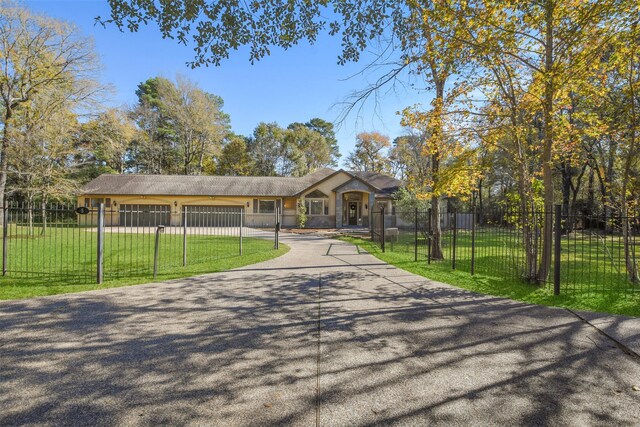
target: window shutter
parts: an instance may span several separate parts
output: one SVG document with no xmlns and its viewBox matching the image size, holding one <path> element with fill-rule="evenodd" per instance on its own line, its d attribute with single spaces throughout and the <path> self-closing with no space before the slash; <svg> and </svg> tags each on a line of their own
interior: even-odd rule
<svg viewBox="0 0 640 427">
<path fill-rule="evenodd" d="M 280 212 L 282 212 L 281 205 L 282 200 L 281 199 L 277 199 L 276 202 L 276 210 Z"/>
<path fill-rule="evenodd" d="M 258 199 L 253 199 L 253 213 L 258 213 Z"/>
</svg>

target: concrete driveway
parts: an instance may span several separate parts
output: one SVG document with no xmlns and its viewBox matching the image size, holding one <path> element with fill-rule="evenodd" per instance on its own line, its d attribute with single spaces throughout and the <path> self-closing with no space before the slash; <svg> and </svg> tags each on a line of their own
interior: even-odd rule
<svg viewBox="0 0 640 427">
<path fill-rule="evenodd" d="M 455 289 L 391 267 L 345 243 L 315 237 L 286 235 L 282 240 L 293 249 L 281 258 L 233 271 L 162 283 L 13 302 L 0 302 L 0 426 L 11 425 L 262 425 L 341 426 L 397 425 L 640 425 L 640 368 L 636 344 L 640 339 L 639 320 L 607 316 L 600 321 L 609 336 L 566 310 L 533 306 Z"/>
</svg>

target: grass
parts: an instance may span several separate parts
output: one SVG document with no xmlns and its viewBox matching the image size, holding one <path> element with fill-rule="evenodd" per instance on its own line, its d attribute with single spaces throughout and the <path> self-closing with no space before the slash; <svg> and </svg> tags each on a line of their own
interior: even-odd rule
<svg viewBox="0 0 640 427">
<path fill-rule="evenodd" d="M 37 227 L 32 234 L 24 227 L 11 227 L 7 248 L 7 275 L 0 278 L 0 299 L 16 299 L 125 286 L 153 282 L 155 235 L 147 233 L 104 233 L 104 282 L 100 285 L 96 284 L 97 246 L 97 234 L 93 230 L 85 228 L 49 228 L 44 236 Z M 169 232 L 160 236 L 157 282 L 159 281 L 227 270 L 253 264 L 280 256 L 290 249 L 282 244 L 279 250 L 273 250 L 273 240 L 253 237 L 243 237 L 243 253 L 241 257 L 238 236 L 187 235 L 187 265 L 183 267 L 183 237 L 181 233 L 175 233 Z"/>
<path fill-rule="evenodd" d="M 568 239 L 563 244 L 563 265 L 565 272 L 561 276 L 567 287 L 559 296 L 554 296 L 551 286 L 533 285 L 519 279 L 515 266 L 521 259 L 516 238 L 507 234 L 499 235 L 488 233 L 484 236 L 479 232 L 476 242 L 476 274 L 472 276 L 470 272 L 470 237 L 468 233 L 463 232 L 458 234 L 456 245 L 457 270 L 452 270 L 451 253 L 451 240 L 446 237 L 443 241 L 445 260 L 428 264 L 426 258 L 426 247 L 420 248 L 418 262 L 414 261 L 413 234 L 401 235 L 393 247 L 387 242 L 384 254 L 377 245 L 369 240 L 351 237 L 341 237 L 342 240 L 355 244 L 382 260 L 405 270 L 428 278 L 480 293 L 508 298 L 529 303 L 573 309 L 634 316 L 640 316 L 640 292 L 623 292 L 621 286 L 631 286 L 619 278 L 618 270 L 605 253 L 603 261 L 598 263 L 598 268 L 593 267 L 594 260 L 603 258 L 595 246 L 580 242 L 580 237 Z M 588 280 L 596 281 L 596 273 L 603 288 L 598 288 Z M 507 257 L 508 252 L 512 254 L 511 258 Z M 610 292 L 602 291 L 609 288 Z M 589 286 L 582 286 L 586 282 Z"/>
</svg>

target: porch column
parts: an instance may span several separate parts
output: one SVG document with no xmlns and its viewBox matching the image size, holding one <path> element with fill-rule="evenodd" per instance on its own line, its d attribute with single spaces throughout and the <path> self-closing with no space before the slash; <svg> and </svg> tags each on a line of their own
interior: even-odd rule
<svg viewBox="0 0 640 427">
<path fill-rule="evenodd" d="M 337 192 L 335 198 L 336 196 L 335 205 L 335 220 L 336 222 L 335 227 L 338 228 L 342 228 L 343 224 L 342 225 L 343 199 L 343 193 L 341 192 Z"/>
<path fill-rule="evenodd" d="M 369 193 L 369 200 L 368 204 L 369 210 L 368 208 L 369 220 L 369 229 L 372 229 L 373 225 L 373 214 L 372 214 L 375 208 L 375 194 L 373 191 Z"/>
</svg>

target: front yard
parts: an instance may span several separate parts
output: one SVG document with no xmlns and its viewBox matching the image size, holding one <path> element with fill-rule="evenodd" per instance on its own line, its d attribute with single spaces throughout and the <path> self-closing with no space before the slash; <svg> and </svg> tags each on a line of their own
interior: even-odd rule
<svg viewBox="0 0 640 427">
<path fill-rule="evenodd" d="M 425 257 L 420 257 L 418 261 L 414 261 L 413 245 L 398 244 L 392 251 L 389 246 L 384 254 L 377 245 L 369 240 L 350 237 L 341 237 L 340 240 L 355 244 L 378 258 L 395 266 L 430 279 L 485 294 L 504 297 L 535 304 L 564 307 L 575 310 L 586 310 L 606 313 L 636 316 L 640 316 L 640 295 L 634 295 L 621 293 L 587 292 L 572 291 L 554 297 L 552 290 L 548 287 L 529 284 L 507 275 L 504 268 L 507 260 L 501 262 L 492 255 L 490 250 L 485 251 L 493 261 L 489 267 L 486 265 L 473 277 L 468 271 L 458 270 L 451 270 L 451 260 L 427 263 Z M 459 260 L 461 268 L 470 261 L 463 256 L 470 252 L 466 249 L 460 251 Z"/>
<path fill-rule="evenodd" d="M 153 234 L 105 233 L 104 250 L 104 284 L 96 284 L 97 236 L 95 232 L 76 228 L 50 228 L 45 235 L 38 233 L 13 233 L 7 244 L 7 275 L 0 278 L 0 299 L 15 299 L 141 284 L 153 281 L 155 241 Z M 187 265 L 183 267 L 183 236 L 179 234 L 166 234 L 161 236 L 159 248 L 157 281 L 179 278 L 222 271 L 256 263 L 280 256 L 290 249 L 281 244 L 279 250 L 273 250 L 273 240 L 250 237 L 243 238 L 243 255 L 240 255 L 238 236 L 187 235 Z"/>
</svg>

